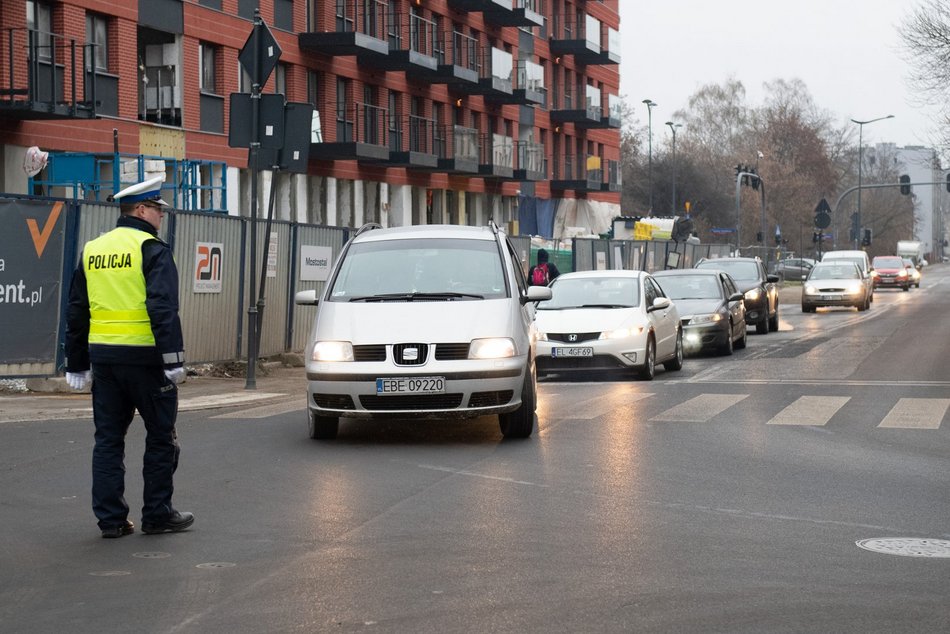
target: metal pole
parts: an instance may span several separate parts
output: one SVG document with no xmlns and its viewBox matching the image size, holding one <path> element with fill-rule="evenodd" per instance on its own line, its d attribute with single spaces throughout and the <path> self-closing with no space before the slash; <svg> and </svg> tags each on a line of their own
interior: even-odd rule
<svg viewBox="0 0 950 634">
<path fill-rule="evenodd" d="M 251 138 L 249 154 L 249 161 L 251 169 L 250 258 L 250 273 L 249 282 L 250 286 L 248 314 L 248 353 L 247 372 L 245 389 L 256 389 L 256 367 L 258 355 L 258 310 L 254 300 L 257 294 L 256 277 L 258 194 L 260 139 L 259 129 L 260 117 L 261 87 L 260 83 L 253 83 L 251 95 Z M 261 77 L 261 38 L 257 37 L 253 52 L 254 78 Z M 262 24 L 259 8 L 254 11 L 254 28 L 258 29 Z"/>
<path fill-rule="evenodd" d="M 858 249 L 860 238 L 862 220 L 861 211 L 861 191 L 863 171 L 863 125 L 872 123 L 886 119 L 894 118 L 894 114 L 884 116 L 869 120 L 862 121 L 851 119 L 852 122 L 859 125 L 859 157 L 858 190 L 856 219 L 855 226 L 852 227 L 855 231 L 853 243 L 854 243 L 854 249 Z"/>
<path fill-rule="evenodd" d="M 671 215 L 676 215 L 677 209 L 676 184 L 677 178 L 676 145 L 676 128 L 681 127 L 682 124 L 678 124 L 667 120 L 666 125 L 670 127 L 672 134 L 672 157 L 673 167 L 672 190 L 672 206 Z"/>
<path fill-rule="evenodd" d="M 650 99 L 646 99 L 642 101 L 648 107 L 648 154 L 649 204 L 648 215 L 653 216 L 653 177 L 652 154 L 652 107 L 658 105 Z"/>
</svg>

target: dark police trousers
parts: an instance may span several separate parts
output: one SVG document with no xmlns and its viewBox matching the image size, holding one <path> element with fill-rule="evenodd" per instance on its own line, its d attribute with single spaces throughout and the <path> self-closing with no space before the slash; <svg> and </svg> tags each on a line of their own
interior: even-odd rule
<svg viewBox="0 0 950 634">
<path fill-rule="evenodd" d="M 146 443 L 143 461 L 143 523 L 162 524 L 172 512 L 173 475 L 178 466 L 179 448 L 175 427 L 178 403 L 178 387 L 165 377 L 162 366 L 153 366 L 93 363 L 92 368 L 93 381 L 92 390 L 95 429 L 95 447 L 93 453 L 93 480 L 92 495 L 93 509 L 101 529 L 124 524 L 130 510 L 124 497 L 125 455 L 125 435 L 137 409 L 145 423 Z"/>
</svg>

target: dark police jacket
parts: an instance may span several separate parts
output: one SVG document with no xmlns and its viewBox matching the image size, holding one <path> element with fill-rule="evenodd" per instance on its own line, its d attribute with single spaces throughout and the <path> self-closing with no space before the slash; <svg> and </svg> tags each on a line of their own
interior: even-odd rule
<svg viewBox="0 0 950 634">
<path fill-rule="evenodd" d="M 72 279 L 66 313 L 66 333 L 65 338 L 66 372 L 79 372 L 89 369 L 90 363 L 107 364 L 156 365 L 168 369 L 182 366 L 184 362 L 183 339 L 178 310 L 179 285 L 178 272 L 169 246 L 158 238 L 157 231 L 146 221 L 130 216 L 120 216 L 116 227 L 127 227 L 146 232 L 154 238 L 142 243 L 142 264 L 146 293 L 145 304 L 155 341 L 155 346 L 89 344 L 90 310 L 86 276 L 83 263 L 85 258 L 81 255 Z"/>
</svg>

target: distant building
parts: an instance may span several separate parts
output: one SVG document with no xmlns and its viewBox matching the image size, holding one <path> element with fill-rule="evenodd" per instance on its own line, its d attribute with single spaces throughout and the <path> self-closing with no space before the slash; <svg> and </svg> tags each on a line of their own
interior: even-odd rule
<svg viewBox="0 0 950 634">
<path fill-rule="evenodd" d="M 249 216 L 251 189 L 246 149 L 228 147 L 231 93 L 251 92 L 250 78 L 237 57 L 252 31 L 256 9 L 282 51 L 264 87 L 264 94 L 283 93 L 287 101 L 314 105 L 307 173 L 278 173 L 276 199 L 277 218 L 353 228 L 371 220 L 386 226 L 435 223 L 483 224 L 491 217 L 515 232 L 553 236 L 556 227 L 588 222 L 593 233 L 603 232 L 620 212 L 619 0 L 335 0 L 140 0 L 130 3 L 91 3 L 81 0 L 3 0 L 0 11 L 0 192 L 30 193 L 99 200 L 147 172 L 165 169 L 169 200 L 176 208 Z M 23 169 L 42 153 L 27 150 L 34 146 L 49 154 L 49 163 L 30 177 Z M 267 207 L 272 172 L 265 171 L 258 193 L 260 209 Z"/>
<path fill-rule="evenodd" d="M 942 183 L 938 185 L 914 185 L 912 191 L 914 197 L 915 211 L 913 239 L 923 243 L 925 255 L 938 262 L 945 252 L 943 243 L 946 238 L 946 216 L 948 209 L 948 193 L 944 185 L 946 172 L 941 166 L 936 150 L 919 146 L 907 146 L 902 148 L 895 148 L 897 160 L 900 165 L 900 172 L 909 176 L 912 183 Z"/>
</svg>

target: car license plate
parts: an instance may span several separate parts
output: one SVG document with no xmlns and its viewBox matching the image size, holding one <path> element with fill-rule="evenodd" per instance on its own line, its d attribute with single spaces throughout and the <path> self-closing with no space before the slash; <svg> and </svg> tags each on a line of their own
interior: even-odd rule
<svg viewBox="0 0 950 634">
<path fill-rule="evenodd" d="M 593 357 L 593 347 L 557 347 L 552 349 L 552 357 Z"/>
<path fill-rule="evenodd" d="M 825 299 L 835 301 L 837 300 L 841 300 L 842 299 L 842 295 L 827 295 Z"/>
<path fill-rule="evenodd" d="M 376 378 L 376 390 L 378 396 L 413 394 L 433 394 L 445 392 L 445 378 L 440 376 L 435 376 L 431 377 Z"/>
</svg>

